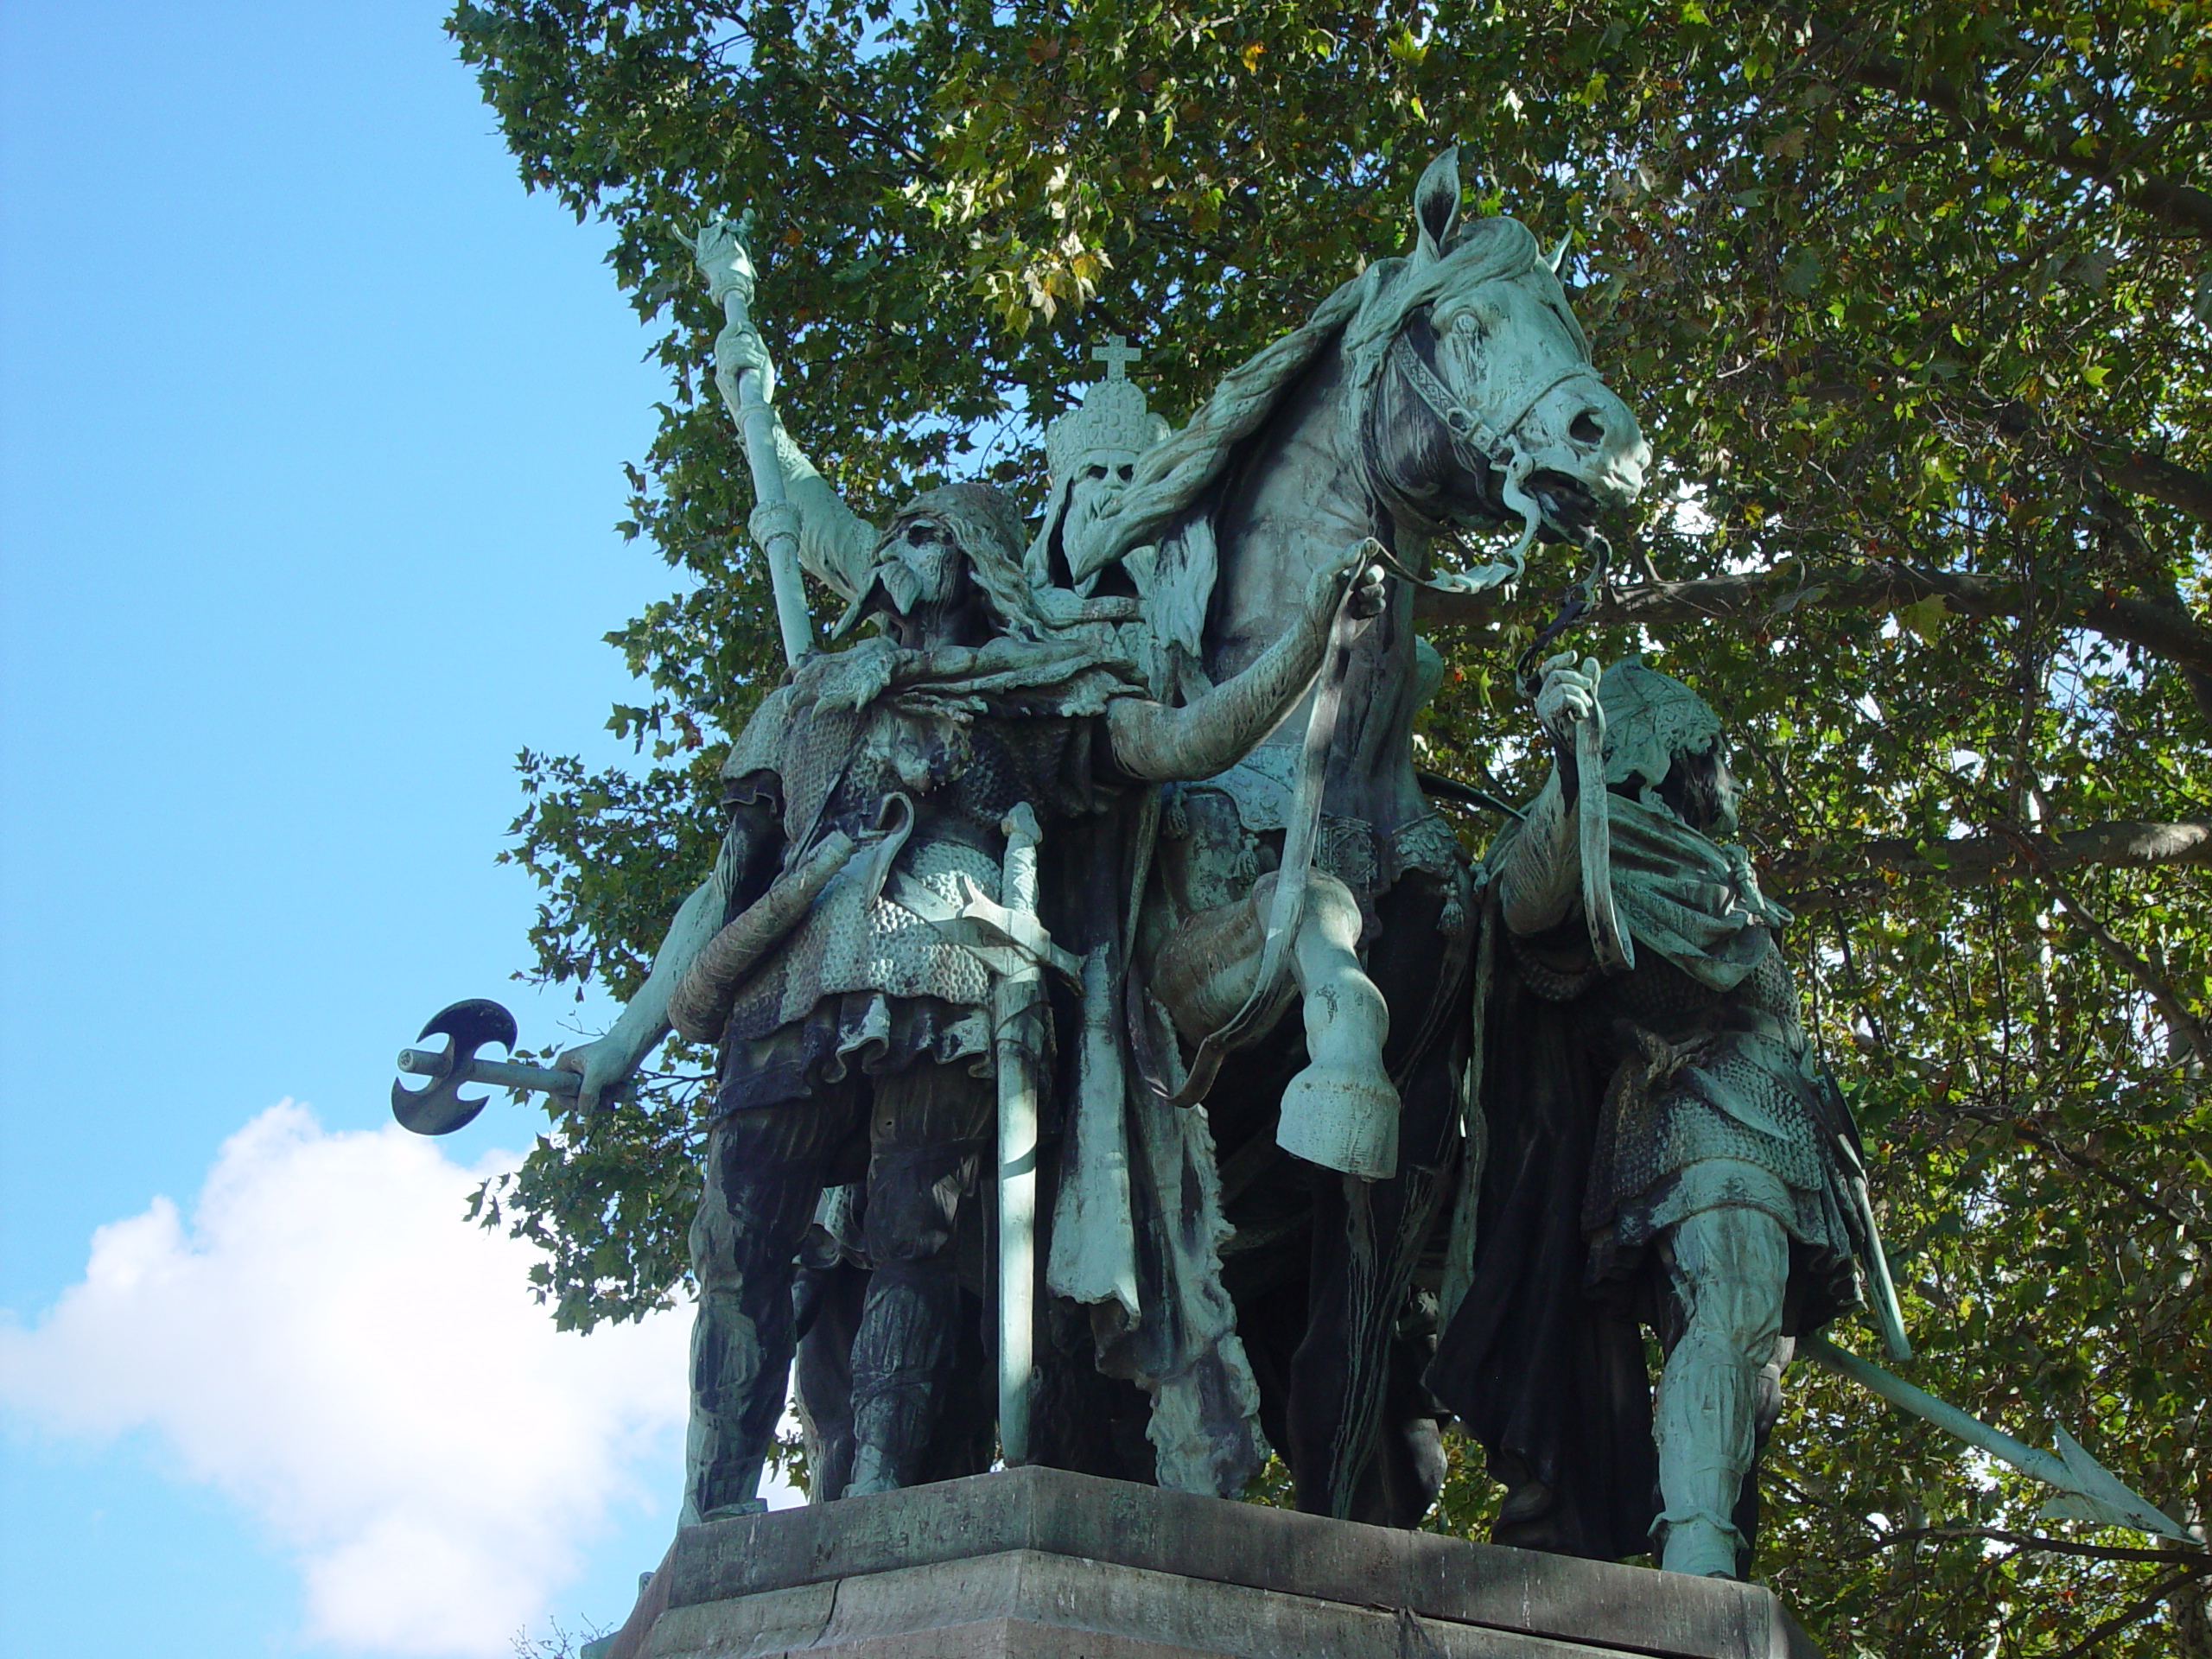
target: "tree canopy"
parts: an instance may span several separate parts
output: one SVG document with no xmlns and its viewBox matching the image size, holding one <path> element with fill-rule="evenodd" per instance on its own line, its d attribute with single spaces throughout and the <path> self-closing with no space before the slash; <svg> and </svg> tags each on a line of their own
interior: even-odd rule
<svg viewBox="0 0 2212 1659">
<path fill-rule="evenodd" d="M 607 227 L 614 279 L 659 334 L 671 388 L 623 529 L 680 573 L 672 595 L 610 635 L 649 690 L 612 722 L 639 744 L 638 767 L 604 774 L 529 753 L 512 857 L 543 886 L 533 972 L 628 991 L 712 850 L 721 749 L 779 666 L 741 447 L 703 373 L 717 326 L 684 238 L 711 212 L 755 212 L 761 326 L 779 352 L 785 423 L 862 512 L 951 476 L 1037 485 L 1036 432 L 1069 398 L 1100 335 L 1134 335 L 1152 403 L 1174 419 L 1365 261 L 1401 249 L 1420 167 L 1456 137 L 1475 213 L 1510 213 L 1570 251 L 1564 270 L 1601 371 L 1642 418 L 1659 464 L 1632 522 L 1609 526 L 1629 566 L 1580 641 L 1602 659 L 1635 650 L 1700 689 L 1726 720 L 1763 880 L 1799 913 L 1789 938 L 1821 1045 L 1866 1128 L 1923 1385 L 2034 1442 L 2060 1426 L 2173 1516 L 2212 1516 L 2212 911 L 2200 872 L 2212 859 L 2212 7 L 2183 0 L 1883 0 L 1732 9 L 1711 0 L 1520 0 L 1352 9 L 1300 0 L 1246 3 L 462 0 L 449 23 L 532 188 Z M 1834 1654 L 2212 1655 L 2212 1556 L 2042 1516 L 2035 1489 L 1802 1365 L 1770 1458 L 1762 1572 Z M 479 1194 L 482 1216 L 544 1246 L 538 1287 L 570 1325 L 642 1313 L 679 1285 L 695 1130 L 681 1067 L 626 1109 L 545 1136 L 515 1180 Z M 1503 625 L 1430 619 L 1453 677 L 1421 730 L 1426 764 L 1511 797 L 1539 782 L 1508 667 L 1570 570 L 1554 550 Z M 1435 1525 L 1478 1521 L 1487 1490 L 1465 1456 Z"/>
</svg>

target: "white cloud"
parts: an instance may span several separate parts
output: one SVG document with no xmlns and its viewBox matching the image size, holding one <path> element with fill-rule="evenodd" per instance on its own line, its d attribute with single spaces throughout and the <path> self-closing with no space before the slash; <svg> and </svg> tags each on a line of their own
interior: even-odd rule
<svg viewBox="0 0 2212 1659">
<path fill-rule="evenodd" d="M 262 1113 L 222 1145 L 188 1226 L 168 1198 L 95 1232 L 86 1275 L 29 1329 L 0 1314 L 0 1398 L 49 1431 L 105 1439 L 144 1426 L 158 1433 L 188 1476 L 228 1492 L 302 1558 L 309 1642 L 409 1655 L 505 1656 L 516 1632 L 539 1619 L 615 1506 L 645 1502 L 645 1479 L 672 1480 L 685 1402 L 686 1311 L 581 1337 L 560 1333 L 523 1289 L 529 1247 L 463 1224 L 460 1207 L 474 1180 L 513 1160 L 500 1154 L 468 1170 L 404 1131 L 326 1133 L 308 1111 L 287 1101 Z"/>
</svg>

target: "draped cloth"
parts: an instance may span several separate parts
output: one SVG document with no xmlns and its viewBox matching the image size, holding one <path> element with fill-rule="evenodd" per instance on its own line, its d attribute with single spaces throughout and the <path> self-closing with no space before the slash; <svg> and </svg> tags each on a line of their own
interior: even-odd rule
<svg viewBox="0 0 2212 1659">
<path fill-rule="evenodd" d="M 862 849 L 826 887 L 804 918 L 738 988 L 725 1030 L 717 1114 L 773 1105 L 839 1081 L 855 1066 L 871 1075 L 893 1075 L 923 1059 L 991 1073 L 990 972 L 984 960 L 933 926 L 931 914 L 957 912 L 972 886 L 995 899 L 1006 839 L 1000 821 L 1016 804 L 1028 803 L 1047 823 L 1086 818 L 1106 808 L 1101 716 L 1113 697 L 1136 690 L 1132 671 L 1080 645 L 995 639 L 983 646 L 912 650 L 881 638 L 805 660 L 746 725 L 722 770 L 728 804 L 763 804 L 779 816 L 789 869 L 834 830 L 852 836 Z"/>
<path fill-rule="evenodd" d="M 1793 1235 L 1793 1300 L 1808 1327 L 1851 1299 L 1851 1259 L 1859 1240 L 1842 1213 L 1827 1086 L 1809 1065 L 1775 938 L 1788 913 L 1760 893 L 1743 853 L 1697 833 L 1656 800 L 1608 792 L 1612 899 L 1639 966 L 1615 981 L 1596 971 L 1579 907 L 1562 925 L 1529 940 L 1509 936 L 1493 886 L 1484 908 L 1491 935 L 1477 991 L 1478 1097 L 1486 1149 L 1453 1282 L 1466 1286 L 1441 1336 L 1429 1386 L 1487 1449 L 1492 1472 L 1514 1490 L 1497 1530 L 1499 1541 L 1599 1559 L 1617 1559 L 1648 1549 L 1657 1471 L 1642 1323 L 1662 1324 L 1643 1249 L 1678 1211 L 1754 1195 Z M 1504 832 L 1484 863 L 1493 883 L 1520 831 Z"/>
</svg>

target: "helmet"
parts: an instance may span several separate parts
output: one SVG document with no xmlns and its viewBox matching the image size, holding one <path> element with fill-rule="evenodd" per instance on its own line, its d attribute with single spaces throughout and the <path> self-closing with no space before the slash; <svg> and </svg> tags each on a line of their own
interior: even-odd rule
<svg viewBox="0 0 2212 1659">
<path fill-rule="evenodd" d="M 1636 781 L 1643 791 L 1656 790 L 1668 775 L 1673 754 L 1710 753 L 1722 737 L 1720 721 L 1708 705 L 1684 683 L 1648 667 L 1639 657 L 1629 657 L 1605 669 L 1599 687 L 1599 699 L 1605 716 L 1605 780 L 1610 788 Z"/>
</svg>

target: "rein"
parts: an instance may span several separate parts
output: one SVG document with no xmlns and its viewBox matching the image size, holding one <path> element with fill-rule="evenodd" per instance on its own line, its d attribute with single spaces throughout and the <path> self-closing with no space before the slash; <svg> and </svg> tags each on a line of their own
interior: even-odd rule
<svg viewBox="0 0 2212 1659">
<path fill-rule="evenodd" d="M 1516 659 L 1515 678 L 1524 697 L 1533 702 L 1540 684 L 1536 671 L 1545 648 L 1586 618 L 1600 603 L 1607 589 L 1611 546 L 1602 533 L 1592 528 L 1585 532 L 1584 545 L 1590 550 L 1591 563 L 1580 577 L 1560 593 L 1554 614 Z"/>
</svg>

